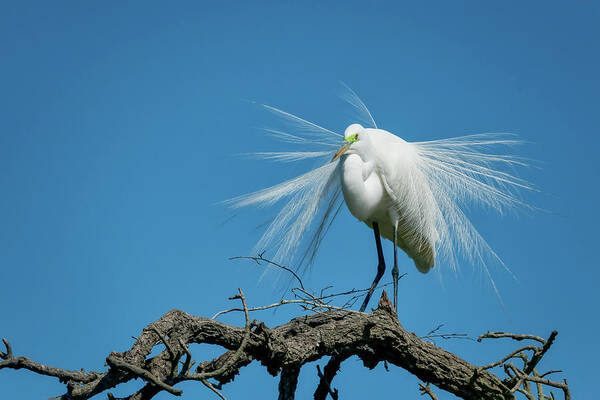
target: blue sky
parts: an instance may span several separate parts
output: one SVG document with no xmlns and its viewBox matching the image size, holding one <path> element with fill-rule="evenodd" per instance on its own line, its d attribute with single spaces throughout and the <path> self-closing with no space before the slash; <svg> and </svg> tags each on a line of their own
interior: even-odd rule
<svg viewBox="0 0 600 400">
<path fill-rule="evenodd" d="M 459 277 L 447 272 L 419 275 L 408 259 L 402 257 L 399 316 L 406 329 L 421 334 L 444 322 L 446 332 L 463 332 L 475 337 L 490 329 L 547 335 L 555 328 L 560 334 L 540 368 L 565 370 L 575 398 L 590 398 L 598 392 L 587 339 L 598 330 L 598 262 L 592 251 L 597 245 L 593 227 L 597 224 L 600 66 L 598 46 L 600 7 L 590 2 L 457 2 L 413 3 L 319 2 L 299 4 L 284 2 L 221 5 L 201 2 L 123 2 L 18 2 L 0 5 L 0 249 L 1 305 L 0 336 L 9 338 L 17 354 L 63 368 L 104 370 L 104 358 L 112 351 L 126 350 L 143 327 L 174 307 L 205 317 L 230 306 L 227 298 L 241 286 L 252 306 L 272 303 L 279 293 L 270 278 L 258 282 L 262 271 L 250 263 L 227 261 L 228 256 L 247 255 L 262 232 L 258 227 L 274 210 L 230 212 L 219 201 L 276 183 L 309 169 L 312 164 L 281 165 L 234 156 L 247 151 L 277 150 L 279 145 L 256 128 L 277 123 L 247 100 L 274 105 L 341 132 L 350 121 L 336 95 L 340 79 L 350 85 L 367 103 L 380 126 L 412 142 L 490 131 L 515 132 L 527 142 L 517 153 L 536 160 L 536 167 L 520 173 L 542 190 L 525 196 L 526 201 L 547 211 L 499 218 L 479 211 L 470 214 L 477 227 L 518 278 L 517 282 L 501 270 L 493 271 L 506 305 L 503 310 L 482 275 L 463 264 Z M 369 285 L 375 270 L 375 251 L 371 232 L 344 209 L 327 237 L 306 283 L 315 289 L 334 284 L 339 290 Z M 362 398 L 366 395 L 418 398 L 417 381 L 400 368 L 365 370 L 358 360 L 349 360 L 334 383 L 343 398 Z M 65 386 L 27 372 L 0 371 L 0 397 L 37 399 L 59 395 Z M 275 398 L 278 380 L 254 364 L 223 390 L 228 399 L 245 398 L 249 390 L 261 397 Z M 440 345 L 478 365 L 495 361 L 511 348 L 506 342 L 484 345 L 468 341 L 437 341 Z M 312 364 L 300 376 L 299 398 L 308 398 L 318 381 Z M 300 312 L 290 309 L 254 315 L 273 327 Z M 183 384 L 184 398 L 212 395 L 198 384 Z M 195 346 L 197 356 L 215 354 L 210 346 Z M 113 393 L 122 396 L 142 384 L 137 382 Z M 242 325 L 240 315 L 223 320 Z M 440 399 L 454 398 L 437 391 Z"/>
</svg>

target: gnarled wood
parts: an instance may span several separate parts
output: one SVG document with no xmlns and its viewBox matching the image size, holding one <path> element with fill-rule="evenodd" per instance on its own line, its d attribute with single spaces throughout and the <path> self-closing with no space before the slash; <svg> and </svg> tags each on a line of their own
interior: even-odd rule
<svg viewBox="0 0 600 400">
<path fill-rule="evenodd" d="M 293 399 L 299 370 L 305 364 L 327 356 L 338 356 L 344 359 L 353 355 L 358 356 L 367 368 L 373 368 L 382 361 L 401 367 L 424 381 L 464 399 L 491 400 L 513 399 L 514 395 L 507 386 L 508 379 L 504 381 L 481 367 L 477 367 L 455 355 L 405 330 L 398 321 L 394 310 L 384 291 L 377 309 L 370 314 L 353 311 L 330 311 L 298 317 L 280 326 L 268 328 L 262 323 L 247 321 L 246 327 L 235 327 L 210 319 L 190 315 L 180 310 L 169 311 L 158 320 L 143 329 L 132 348 L 122 353 L 112 352 L 107 359 L 109 370 L 104 373 L 95 372 L 79 373 L 43 366 L 26 358 L 3 353 L 0 368 L 27 369 L 68 381 L 63 400 L 87 399 L 137 377 L 143 378 L 148 384 L 128 398 L 133 399 L 149 399 L 163 389 L 177 395 L 182 392 L 174 387 L 177 383 L 188 380 L 200 381 L 220 396 L 220 385 L 231 382 L 243 367 L 254 361 L 261 362 L 273 376 L 282 373 L 280 381 L 280 398 Z M 198 364 L 194 372 L 190 371 L 191 354 L 187 346 L 193 343 L 207 343 L 221 346 L 228 351 L 216 359 Z M 155 357 L 148 359 L 153 347 L 161 343 L 165 344 L 165 350 Z M 208 378 L 215 380 L 218 384 L 209 382 Z M 241 291 L 239 297 L 245 302 Z"/>
</svg>

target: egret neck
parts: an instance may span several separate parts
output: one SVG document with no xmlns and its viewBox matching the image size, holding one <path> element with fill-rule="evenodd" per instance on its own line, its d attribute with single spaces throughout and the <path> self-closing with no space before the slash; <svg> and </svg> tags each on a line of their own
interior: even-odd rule
<svg viewBox="0 0 600 400">
<path fill-rule="evenodd" d="M 375 167 L 373 162 L 364 162 L 358 154 L 344 154 L 341 159 L 342 165 L 342 189 L 349 211 L 358 219 L 364 221 L 371 221 L 380 217 L 386 216 L 387 211 L 382 203 L 386 195 L 383 186 L 379 177 L 374 171 Z"/>
</svg>

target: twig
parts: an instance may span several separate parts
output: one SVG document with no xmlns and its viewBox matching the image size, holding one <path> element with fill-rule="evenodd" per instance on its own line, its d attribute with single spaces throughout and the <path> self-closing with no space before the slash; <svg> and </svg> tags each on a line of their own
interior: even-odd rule
<svg viewBox="0 0 600 400">
<path fill-rule="evenodd" d="M 338 400 L 338 390 L 336 389 L 332 389 L 329 382 L 322 372 L 319 365 L 317 364 L 316 368 L 317 368 L 318 377 L 320 378 L 320 383 L 319 385 L 323 384 L 326 388 L 333 400 Z M 315 394 L 314 398 L 318 397 L 316 393 Z"/>
<path fill-rule="evenodd" d="M 488 332 L 478 338 L 479 343 L 485 338 L 510 338 L 517 341 L 526 340 L 533 340 L 542 344 L 542 346 L 535 346 L 531 345 L 522 347 L 512 352 L 500 360 L 496 362 L 480 368 L 480 370 L 486 370 L 504 364 L 504 369 L 510 379 L 505 380 L 505 383 L 511 386 L 510 392 L 513 393 L 516 391 L 523 394 L 530 400 L 535 400 L 530 383 L 528 382 L 536 383 L 538 400 L 554 399 L 552 392 L 550 397 L 544 395 L 542 385 L 546 385 L 562 389 L 566 400 L 570 400 L 570 392 L 567 383 L 554 382 L 544 378 L 544 376 L 557 372 L 562 372 L 557 370 L 551 370 L 540 376 L 535 369 L 536 366 L 552 345 L 557 335 L 557 331 L 552 331 L 547 340 L 535 335 L 527 335 L 502 332 Z M 523 370 L 519 369 L 511 363 L 505 364 L 510 358 L 519 358 L 523 360 Z M 523 351 L 532 350 L 533 354 L 530 360 Z M 519 388 L 522 384 L 523 388 Z"/>
<path fill-rule="evenodd" d="M 114 368 L 125 370 L 163 389 L 174 395 L 179 396 L 183 393 L 183 391 L 175 388 L 163 382 L 148 371 L 137 366 L 126 362 L 111 355 L 105 359 L 109 365 Z"/>
<path fill-rule="evenodd" d="M 318 369 L 318 373 L 320 378 L 321 378 L 318 386 L 314 393 L 314 400 L 325 400 L 328 393 L 332 394 L 331 383 L 333 379 L 339 370 L 342 362 L 349 358 L 350 355 L 344 354 L 342 355 L 332 356 L 324 368 L 323 373 L 324 374 L 320 374 L 320 369 Z M 336 397 L 334 399 L 338 397 L 338 392 L 336 388 L 333 392 L 336 393 Z"/>
<path fill-rule="evenodd" d="M 202 378 L 199 380 L 207 387 L 220 397 L 223 400 L 227 400 L 225 396 L 207 380 Z"/>
<path fill-rule="evenodd" d="M 337 293 L 332 294 L 320 297 L 321 301 L 322 300 L 334 297 L 338 297 L 346 295 L 354 294 L 359 293 L 364 293 L 368 292 L 371 288 L 368 288 L 364 289 L 353 289 L 345 292 Z M 384 288 L 393 284 L 392 282 L 387 282 L 389 283 L 382 284 L 375 288 L 375 290 L 379 289 Z M 398 277 L 400 278 L 406 275 L 406 273 Z"/>
<path fill-rule="evenodd" d="M 494 363 L 485 366 L 479 367 L 483 370 L 485 370 L 490 369 L 503 364 L 508 360 L 514 357 L 518 356 L 518 353 L 528 350 L 536 351 L 537 347 L 532 345 L 528 345 L 520 348 L 512 352 L 498 361 Z"/>
<path fill-rule="evenodd" d="M 160 332 L 155 326 L 151 327 L 151 330 L 156 333 L 160 340 L 165 346 L 170 355 L 170 356 L 173 361 L 176 357 L 176 353 L 173 350 L 170 345 L 167 341 L 166 337 L 160 333 Z"/>
<path fill-rule="evenodd" d="M 427 336 L 433 334 L 441 329 L 445 324 L 439 324 L 438 326 L 429 331 L 426 335 Z"/>
<path fill-rule="evenodd" d="M 238 294 L 229 298 L 230 300 L 239 299 L 241 300 L 245 317 L 245 333 L 240 345 L 231 358 L 225 365 L 211 372 L 203 372 L 192 374 L 187 374 L 186 378 L 194 380 L 200 380 L 214 377 L 222 374 L 233 365 L 241 356 L 250 337 L 252 324 L 250 323 L 249 312 L 244 294 L 240 287 L 238 290 Z"/>
<path fill-rule="evenodd" d="M 570 400 L 570 393 L 566 379 L 563 380 L 563 383 L 559 382 L 550 381 L 549 379 L 538 377 L 536 376 L 526 375 L 521 371 L 513 367 L 514 372 L 521 378 L 519 379 L 525 380 L 531 382 L 543 384 L 549 386 L 555 387 L 563 390 L 564 395 L 566 400 Z"/>
<path fill-rule="evenodd" d="M 291 269 L 270 260 L 264 258 L 261 252 L 257 257 L 247 256 L 242 256 L 230 257 L 229 260 L 244 259 L 250 259 L 254 261 L 260 265 L 260 262 L 265 262 L 272 265 L 284 270 L 288 272 L 293 275 L 293 276 L 298 282 L 301 288 L 304 289 L 303 283 L 299 276 Z"/>
<path fill-rule="evenodd" d="M 503 332 L 488 332 L 478 337 L 477 341 L 480 342 L 486 338 L 510 338 L 518 341 L 527 340 L 535 340 L 539 342 L 543 345 L 547 342 L 544 339 L 538 336 L 526 334 L 515 334 Z"/>
<path fill-rule="evenodd" d="M 377 309 L 371 314 L 339 309 L 307 291 L 297 290 L 297 302 L 313 311 L 325 308 L 330 311 L 314 315 L 305 315 L 278 326 L 267 329 L 262 323 L 250 322 L 250 311 L 243 293 L 240 289 L 238 294 L 231 299 L 241 299 L 242 307 L 238 309 L 245 314 L 245 327 L 241 328 L 176 310 L 170 311 L 143 330 L 129 350 L 124 353 L 113 353 L 105 360 L 110 367 L 105 373 L 68 371 L 37 364 L 25 357 L 15 357 L 8 341 L 4 341 L 5 351 L 1 353 L 0 368 L 28 369 L 37 373 L 56 377 L 67 384 L 67 392 L 60 399 L 86 400 L 136 378 L 144 379 L 145 385 L 134 393 L 121 399 L 148 400 L 162 391 L 181 394 L 175 387 L 179 382 L 196 379 L 208 387 L 222 399 L 221 386 L 233 380 L 241 368 L 255 361 L 260 362 L 272 376 L 285 370 L 285 383 L 297 382 L 297 371 L 309 362 L 333 355 L 326 367 L 317 369 L 325 391 L 324 398 L 336 392 L 330 382 L 335 374 L 329 372 L 328 367 L 335 359 L 342 360 L 350 356 L 357 356 L 367 368 L 373 368 L 380 362 L 393 364 L 404 369 L 434 386 L 463 398 L 488 400 L 506 397 L 507 386 L 526 396 L 537 388 L 542 400 L 555 400 L 552 390 L 559 387 L 565 394 L 565 400 L 571 400 L 567 382 L 553 382 L 543 377 L 557 371 L 549 371 L 541 377 L 534 368 L 532 377 L 508 362 L 516 357 L 524 361 L 523 369 L 532 364 L 526 355 L 527 345 L 511 353 L 512 357 L 504 359 L 504 368 L 510 379 L 502 380 L 497 376 L 419 338 L 404 329 L 397 319 L 395 311 L 384 291 Z M 225 348 L 227 352 L 213 361 L 201 363 L 194 374 L 190 373 L 192 354 L 189 346 L 193 343 L 207 343 Z M 157 328 L 162 341 L 168 343 L 159 355 L 149 358 L 153 348 L 158 344 L 153 326 Z M 540 389 L 545 385 L 551 386 L 549 398 Z M 286 388 L 286 400 L 293 399 L 294 391 Z M 532 351 L 542 352 L 549 339 Z M 496 333 L 494 337 L 513 337 L 509 334 Z M 181 371 L 176 375 L 169 371 L 177 370 L 181 361 Z M 518 337 L 536 340 L 532 335 L 522 335 Z M 439 334 L 440 326 L 428 334 Z M 168 339 L 159 332 L 168 332 Z M 170 357 L 171 353 L 176 355 L 175 360 Z"/>
<path fill-rule="evenodd" d="M 528 375 L 532 372 L 541 359 L 553 343 L 558 333 L 555 329 L 550 335 L 548 339 L 543 343 L 543 347 L 538 351 L 535 352 L 531 359 L 524 368 L 523 372 Z"/>
<path fill-rule="evenodd" d="M 421 339 L 432 339 L 437 338 L 448 339 L 461 339 L 470 340 L 474 341 L 474 339 L 470 337 L 465 333 L 451 333 L 447 334 L 443 333 L 439 334 L 433 334 L 439 331 L 445 324 L 440 324 L 425 335 L 420 337 Z M 431 340 L 431 342 L 435 343 L 435 341 Z"/>
<path fill-rule="evenodd" d="M 520 393 L 521 393 L 526 396 L 527 400 L 536 400 L 534 396 L 530 390 L 526 390 L 518 388 L 515 390 Z M 543 400 L 543 398 L 541 399 Z"/>
<path fill-rule="evenodd" d="M 292 288 L 291 291 L 294 295 L 295 299 L 283 299 L 278 302 L 264 306 L 247 308 L 249 312 L 266 310 L 284 305 L 293 304 L 304 306 L 303 309 L 310 311 L 334 310 L 343 311 L 356 312 L 348 308 L 353 300 L 361 297 L 360 295 L 353 297 L 341 306 L 334 306 L 324 300 L 349 295 L 366 293 L 370 289 L 353 289 L 348 291 L 326 295 L 322 295 L 325 290 L 331 288 L 331 286 L 326 287 L 321 290 L 321 296 L 317 297 L 302 286 L 299 288 Z M 232 312 L 240 312 L 245 310 L 242 308 L 233 308 L 217 312 L 211 319 L 215 319 L 221 315 Z M 272 262 L 262 258 L 262 254 L 257 257 L 251 257 L 247 256 L 233 257 L 230 259 L 241 259 L 245 258 L 260 261 Z M 391 285 L 391 282 L 377 287 L 377 289 Z M 288 268 L 280 265 L 273 263 L 283 268 Z M 405 273 L 399 277 L 405 276 Z"/>
<path fill-rule="evenodd" d="M 542 378 L 550 374 L 556 373 L 563 372 L 562 370 L 551 370 L 543 374 L 539 375 L 537 375 L 541 378 Z"/>
<path fill-rule="evenodd" d="M 305 300 L 299 299 L 295 300 L 282 300 L 276 303 L 265 306 L 256 307 L 248 308 L 247 311 L 250 312 L 264 310 L 289 304 L 302 304 L 311 306 L 317 308 L 332 310 L 351 312 L 359 312 L 341 307 L 334 306 L 324 303 L 317 303 Z M 215 319 L 219 316 L 228 313 L 238 311 L 244 311 L 244 309 L 236 308 L 231 308 L 231 309 L 220 311 L 210 318 Z"/>
<path fill-rule="evenodd" d="M 88 372 L 67 370 L 44 365 L 22 356 L 18 357 L 14 357 L 12 348 L 9 342 L 5 337 L 2 340 L 6 348 L 6 352 L 0 352 L 0 358 L 4 361 L 0 361 L 0 370 L 6 368 L 18 370 L 19 369 L 26 369 L 39 374 L 58 378 L 62 382 L 77 381 L 75 382 L 85 383 L 92 382 L 103 374 L 94 371 Z"/>
<path fill-rule="evenodd" d="M 437 396 L 435 394 L 431 388 L 429 383 L 428 382 L 425 386 L 421 383 L 419 383 L 419 387 L 420 393 L 422 396 L 426 394 L 432 399 L 430 400 L 438 400 Z"/>
<path fill-rule="evenodd" d="M 3 338 L 2 341 L 4 344 L 6 349 L 6 353 L 2 352 L 0 352 L 0 358 L 2 358 L 4 360 L 12 359 L 13 357 L 12 348 L 9 342 L 6 338 Z"/>
<path fill-rule="evenodd" d="M 323 299 L 324 297 L 325 299 L 324 292 L 327 290 L 331 288 L 334 288 L 332 287 L 334 286 L 331 285 L 327 286 L 321 289 L 320 292 L 319 298 Z"/>
<path fill-rule="evenodd" d="M 191 365 L 191 360 L 192 356 L 191 353 L 188 348 L 182 340 L 180 337 L 179 340 L 180 345 L 186 354 L 186 358 L 183 365 L 182 369 L 180 372 L 180 376 L 185 376 L 187 375 L 192 364 Z"/>
<path fill-rule="evenodd" d="M 515 379 L 516 377 L 516 382 L 510 390 L 510 393 L 514 393 L 524 381 L 525 379 L 524 380 L 525 375 L 521 373 L 522 372 L 511 363 L 509 363 L 505 365 L 505 370 L 507 371 L 509 370 L 513 372 Z"/>
<path fill-rule="evenodd" d="M 543 390 L 543 384 L 536 382 L 536 385 L 538 400 L 545 400 L 546 397 Z M 533 374 L 534 372 L 534 376 L 541 377 L 538 372 L 534 369 Z M 552 373 L 552 371 L 548 371 L 544 376 L 548 374 L 548 373 Z"/>
</svg>

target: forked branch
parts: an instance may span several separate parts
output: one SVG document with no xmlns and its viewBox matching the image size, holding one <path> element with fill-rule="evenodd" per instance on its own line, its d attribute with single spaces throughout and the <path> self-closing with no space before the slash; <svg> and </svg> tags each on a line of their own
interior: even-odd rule
<svg viewBox="0 0 600 400">
<path fill-rule="evenodd" d="M 254 361 L 261 363 L 273 377 L 280 373 L 279 398 L 287 400 L 294 399 L 299 372 L 303 365 L 327 356 L 332 357 L 336 364 L 318 370 L 320 381 L 318 398 L 342 396 L 330 384 L 341 363 L 348 357 L 357 356 L 369 370 L 382 361 L 403 368 L 425 382 L 421 387 L 422 394 L 435 399 L 432 385 L 464 399 L 493 400 L 514 399 L 517 392 L 531 398 L 534 389 L 543 394 L 543 386 L 563 390 L 566 399 L 571 398 L 566 381 L 560 382 L 551 381 L 547 376 L 556 370 L 540 375 L 535 368 L 556 337 L 555 332 L 547 339 L 530 336 L 490 333 L 479 338 L 511 337 L 516 340 L 538 340 L 539 346 L 524 346 L 498 362 L 482 367 L 475 366 L 457 356 L 405 330 L 399 322 L 392 306 L 384 291 L 377 308 L 370 314 L 340 309 L 334 309 L 298 317 L 280 326 L 269 328 L 263 323 L 250 320 L 251 307 L 247 305 L 244 293 L 240 290 L 231 300 L 240 300 L 245 322 L 244 327 L 236 327 L 206 318 L 193 316 L 178 310 L 171 311 L 144 328 L 131 348 L 124 352 L 112 352 L 106 359 L 108 369 L 103 372 L 70 371 L 43 365 L 24 357 L 15 357 L 9 342 L 5 339 L 6 352 L 0 352 L 0 368 L 26 369 L 37 373 L 54 377 L 66 384 L 66 392 L 58 398 L 65 400 L 87 399 L 104 391 L 110 399 L 115 397 L 107 392 L 116 386 L 140 377 L 146 383 L 138 391 L 128 396 L 129 400 L 149 399 L 163 390 L 177 396 L 183 393 L 177 386 L 182 381 L 198 381 L 223 400 L 222 386 L 234 380 L 244 367 Z M 189 346 L 195 343 L 208 343 L 220 346 L 226 351 L 215 360 L 200 362 L 192 372 L 194 362 Z M 493 367 L 504 366 L 508 377 L 503 379 L 489 372 Z M 305 292 L 305 300 L 317 304 L 325 303 L 324 295 L 313 297 Z M 164 351 L 153 357 L 148 357 L 156 345 L 164 345 Z M 515 359 L 524 361 L 520 369 L 512 363 Z M 529 357 L 523 354 L 528 351 L 533 354 Z"/>
</svg>

